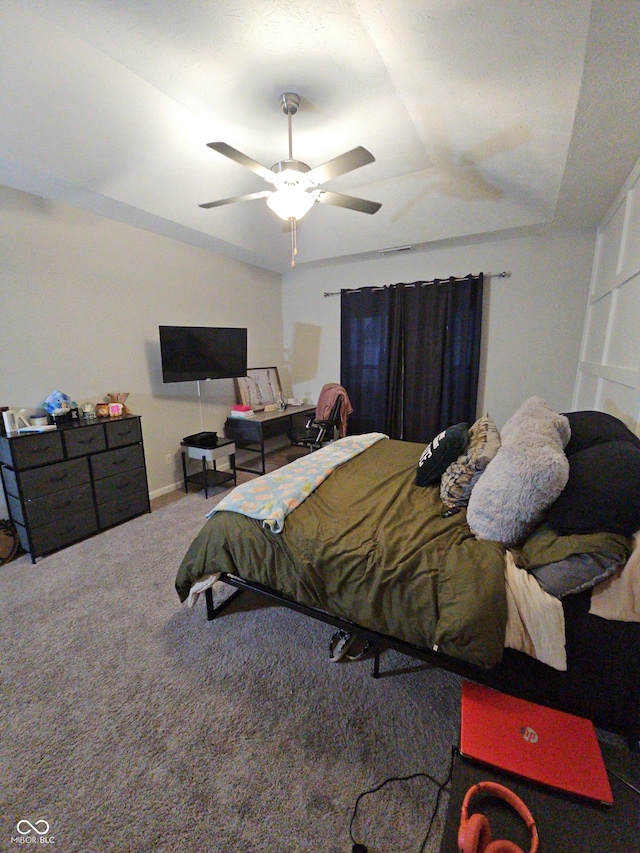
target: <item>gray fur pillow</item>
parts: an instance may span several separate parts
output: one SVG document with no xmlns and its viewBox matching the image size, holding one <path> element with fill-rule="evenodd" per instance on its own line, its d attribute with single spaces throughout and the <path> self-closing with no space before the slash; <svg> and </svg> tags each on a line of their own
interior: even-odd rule
<svg viewBox="0 0 640 853">
<path fill-rule="evenodd" d="M 505 544 L 514 544 L 525 538 L 543 519 L 547 509 L 561 493 L 568 480 L 569 464 L 564 449 L 570 437 L 569 423 L 566 417 L 555 412 L 539 397 L 530 397 L 516 412 L 501 431 L 502 445 L 483 473 L 472 491 L 467 512 L 467 522 L 478 538 L 500 541 Z"/>
<path fill-rule="evenodd" d="M 563 449 L 568 444 L 571 434 L 569 419 L 565 416 L 557 413 L 549 407 L 547 403 L 539 396 L 532 396 L 526 400 L 505 424 L 500 432 L 502 444 L 509 438 L 510 433 L 532 418 L 544 420 L 553 422 L 558 429 Z"/>
</svg>

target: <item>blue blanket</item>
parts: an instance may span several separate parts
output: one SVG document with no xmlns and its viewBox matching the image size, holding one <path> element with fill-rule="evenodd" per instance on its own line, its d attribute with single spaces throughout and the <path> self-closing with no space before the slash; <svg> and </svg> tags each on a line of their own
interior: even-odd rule
<svg viewBox="0 0 640 853">
<path fill-rule="evenodd" d="M 262 520 L 263 526 L 278 534 L 283 530 L 285 517 L 304 501 L 336 468 L 387 436 L 381 433 L 369 433 L 339 439 L 314 452 L 270 473 L 236 487 L 207 514 L 207 518 L 220 511 L 231 511 Z"/>
</svg>

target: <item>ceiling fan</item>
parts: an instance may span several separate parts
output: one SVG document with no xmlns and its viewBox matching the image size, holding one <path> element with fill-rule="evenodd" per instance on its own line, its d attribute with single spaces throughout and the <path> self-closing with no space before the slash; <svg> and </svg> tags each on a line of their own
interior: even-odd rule
<svg viewBox="0 0 640 853">
<path fill-rule="evenodd" d="M 333 205 L 373 215 L 380 209 L 381 204 L 352 196 L 321 189 L 319 185 L 374 161 L 373 155 L 361 146 L 346 152 L 313 169 L 303 162 L 293 159 L 292 142 L 292 118 L 300 107 L 300 96 L 294 93 L 284 93 L 281 97 L 281 106 L 288 119 L 289 157 L 268 168 L 224 142 L 210 142 L 207 146 L 254 172 L 273 186 L 274 190 L 265 190 L 206 203 L 198 206 L 208 209 L 240 201 L 266 198 L 268 206 L 282 219 L 291 223 L 292 254 L 292 267 L 295 266 L 297 231 L 297 222 L 308 212 L 315 202 Z"/>
</svg>

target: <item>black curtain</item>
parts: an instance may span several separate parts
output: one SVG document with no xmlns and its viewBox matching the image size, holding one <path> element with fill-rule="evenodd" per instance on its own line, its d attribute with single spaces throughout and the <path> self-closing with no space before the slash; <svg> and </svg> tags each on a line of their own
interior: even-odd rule
<svg viewBox="0 0 640 853">
<path fill-rule="evenodd" d="M 422 442 L 428 440 L 454 422 L 475 421 L 479 370 L 482 314 L 483 274 L 460 279 L 392 285 L 384 288 L 366 288 L 356 291 L 341 290 L 341 382 L 349 394 L 354 410 L 349 422 L 351 433 L 381 431 L 393 438 Z"/>
<path fill-rule="evenodd" d="M 353 409 L 348 421 L 348 431 L 351 435 L 383 430 L 387 395 L 387 375 L 390 299 L 391 294 L 389 288 L 366 288 L 357 291 L 341 290 L 341 383 L 348 393 Z"/>
</svg>

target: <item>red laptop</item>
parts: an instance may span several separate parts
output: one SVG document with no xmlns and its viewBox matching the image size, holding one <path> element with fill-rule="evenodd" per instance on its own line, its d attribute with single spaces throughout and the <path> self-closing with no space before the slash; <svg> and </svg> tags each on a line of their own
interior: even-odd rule
<svg viewBox="0 0 640 853">
<path fill-rule="evenodd" d="M 463 756 L 565 792 L 607 804 L 614 803 L 611 788 L 593 723 L 589 720 L 506 695 L 498 691 L 465 681 L 462 686 L 460 751 Z"/>
</svg>

